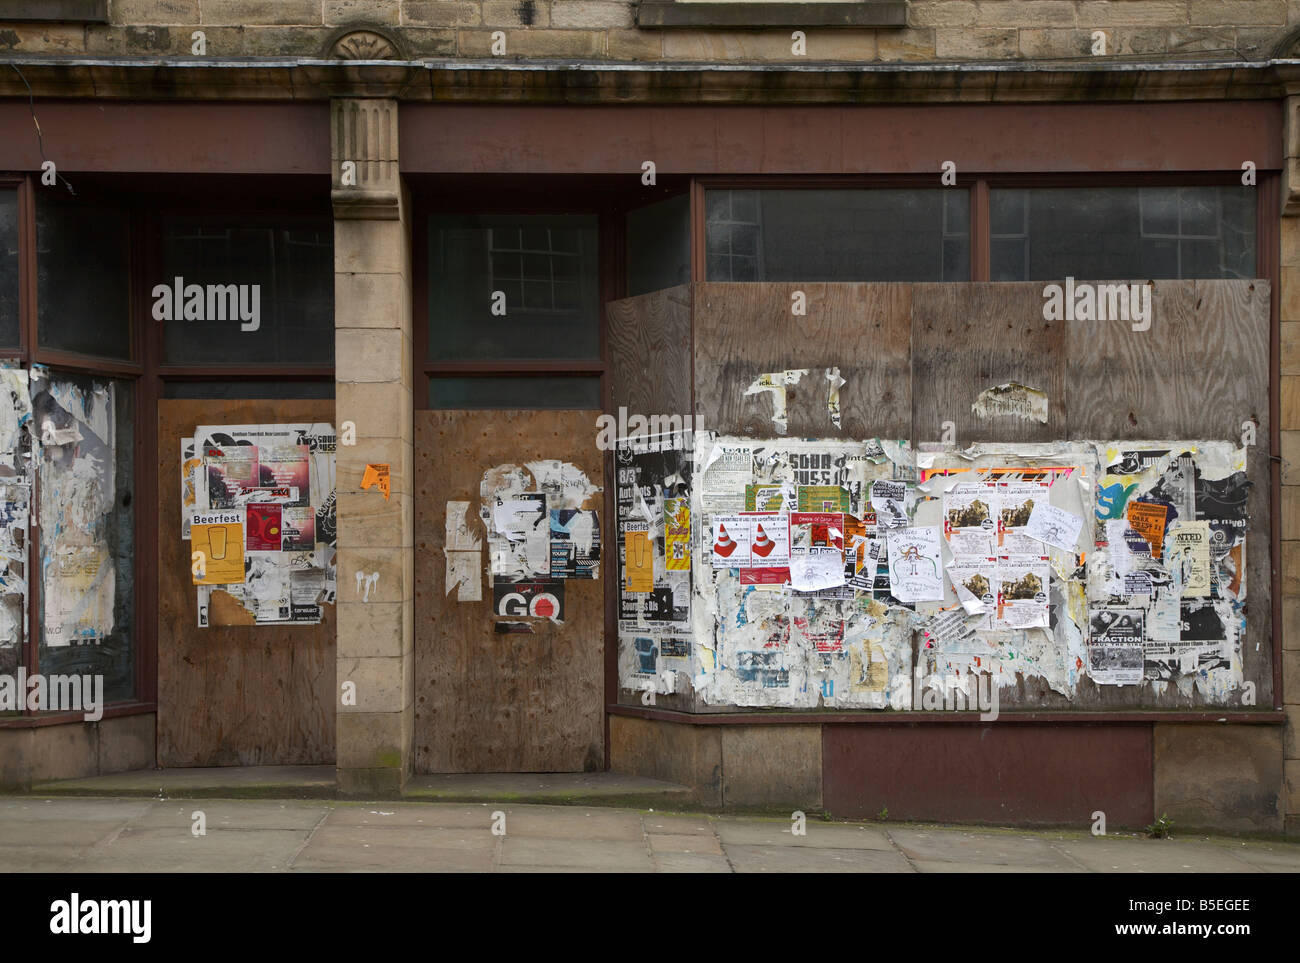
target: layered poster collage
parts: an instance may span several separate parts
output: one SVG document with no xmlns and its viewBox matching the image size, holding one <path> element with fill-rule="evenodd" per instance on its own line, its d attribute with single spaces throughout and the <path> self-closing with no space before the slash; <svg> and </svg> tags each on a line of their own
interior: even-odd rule
<svg viewBox="0 0 1300 963">
<path fill-rule="evenodd" d="M 965 450 L 912 450 L 907 441 L 763 440 L 697 435 L 695 452 L 626 448 L 619 451 L 620 594 L 620 677 L 625 688 L 695 692 L 705 704 L 913 708 L 913 685 L 972 695 L 976 678 L 987 673 L 1002 687 L 1036 676 L 1053 692 L 1072 700 L 1081 687 L 1141 686 L 1155 700 L 1171 685 L 1187 701 L 1223 704 L 1241 688 L 1244 617 L 1245 452 L 1226 442 L 1060 443 L 974 446 Z"/>
<path fill-rule="evenodd" d="M 198 426 L 193 437 L 181 440 L 182 537 L 190 542 L 193 580 L 198 589 L 198 627 L 214 625 L 213 591 L 227 594 L 259 624 L 319 624 L 323 605 L 334 604 L 337 593 L 335 464 L 336 436 L 330 424 Z"/>
<path fill-rule="evenodd" d="M 576 465 L 558 460 L 540 460 L 524 465 L 499 465 L 485 472 L 480 483 L 480 517 L 487 533 L 496 631 L 503 632 L 527 627 L 519 618 L 564 622 L 566 617 L 565 584 L 571 580 L 591 580 L 600 578 L 601 530 L 598 510 L 588 507 L 600 491 Z M 479 593 L 478 550 L 476 542 L 464 576 L 448 576 L 447 586 L 459 583 L 458 601 L 476 601 Z M 449 504 L 448 544 L 468 544 L 462 535 L 454 535 Z"/>
</svg>

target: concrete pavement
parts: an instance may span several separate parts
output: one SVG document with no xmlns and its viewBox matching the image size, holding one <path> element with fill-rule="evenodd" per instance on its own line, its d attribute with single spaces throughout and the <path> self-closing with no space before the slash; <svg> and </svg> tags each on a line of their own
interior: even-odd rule
<svg viewBox="0 0 1300 963">
<path fill-rule="evenodd" d="M 806 821 L 806 835 L 793 835 L 791 820 L 576 806 L 398 802 L 366 803 L 332 800 L 77 798 L 0 796 L 0 872 L 60 872 L 587 872 L 1161 872 L 1242 873 L 1300 871 L 1300 843 L 1186 836 L 1155 840 L 1133 835 L 1090 836 L 1087 832 L 980 829 L 895 824 Z M 201 813 L 206 835 L 193 835 Z"/>
</svg>

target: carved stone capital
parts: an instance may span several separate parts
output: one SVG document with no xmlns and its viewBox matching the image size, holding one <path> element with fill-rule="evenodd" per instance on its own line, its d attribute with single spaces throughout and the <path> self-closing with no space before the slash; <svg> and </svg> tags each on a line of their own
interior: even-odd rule
<svg viewBox="0 0 1300 963">
<path fill-rule="evenodd" d="M 336 98 L 331 103 L 331 138 L 332 200 L 336 218 L 397 219 L 400 215 L 400 181 L 398 167 L 398 102 L 391 99 Z"/>
</svg>

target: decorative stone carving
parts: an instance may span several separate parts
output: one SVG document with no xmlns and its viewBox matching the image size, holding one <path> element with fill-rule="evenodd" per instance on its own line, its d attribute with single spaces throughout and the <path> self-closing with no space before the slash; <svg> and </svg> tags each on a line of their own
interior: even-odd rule
<svg viewBox="0 0 1300 963">
<path fill-rule="evenodd" d="M 359 27 L 352 25 L 334 32 L 326 42 L 323 55 L 328 59 L 355 60 L 400 60 L 406 59 L 398 41 L 394 36 L 379 28 L 371 26 Z"/>
<path fill-rule="evenodd" d="M 398 169 L 398 105 L 396 100 L 375 98 L 335 98 L 331 104 L 331 136 L 332 198 L 336 219 L 395 219 L 399 217 L 400 183 Z"/>
</svg>

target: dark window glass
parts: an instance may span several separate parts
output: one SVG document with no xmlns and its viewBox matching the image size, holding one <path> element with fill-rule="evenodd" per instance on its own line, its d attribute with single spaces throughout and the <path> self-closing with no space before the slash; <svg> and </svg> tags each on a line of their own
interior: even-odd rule
<svg viewBox="0 0 1300 963">
<path fill-rule="evenodd" d="M 42 674 L 104 676 L 104 701 L 121 701 L 134 696 L 133 618 L 134 614 L 133 386 L 130 382 L 59 373 L 37 368 L 32 371 L 33 419 L 42 438 L 39 472 L 39 568 L 41 584 L 39 667 Z"/>
<path fill-rule="evenodd" d="M 48 198 L 39 200 L 36 207 L 38 338 L 43 347 L 120 359 L 130 358 L 128 224 L 126 213 L 117 209 Z"/>
<path fill-rule="evenodd" d="M 334 356 L 334 293 L 333 228 L 330 219 L 280 226 L 254 225 L 210 218 L 169 219 L 163 230 L 163 277 L 151 280 L 151 302 L 155 319 L 166 314 L 161 305 L 164 298 L 171 308 L 172 320 L 160 320 L 164 327 L 164 358 L 171 363 L 332 363 Z M 180 313 L 175 309 L 177 277 L 183 278 Z"/>
<path fill-rule="evenodd" d="M 334 382 L 286 381 L 169 381 L 164 384 L 164 398 L 213 399 L 317 399 L 332 398 L 336 395 Z"/>
<path fill-rule="evenodd" d="M 628 295 L 634 296 L 690 282 L 690 254 L 689 199 L 686 194 L 627 212 Z"/>
<path fill-rule="evenodd" d="M 0 190 L 0 347 L 16 346 L 19 341 L 19 273 L 18 242 L 19 237 L 17 192 L 13 190 Z"/>
<path fill-rule="evenodd" d="M 471 409 L 602 409 L 599 376 L 561 377 L 537 376 L 481 377 L 435 377 L 430 378 L 429 403 L 430 408 Z"/>
<path fill-rule="evenodd" d="M 970 276 L 969 192 L 963 189 L 748 190 L 709 190 L 706 194 L 706 273 L 708 281 L 967 281 Z"/>
<path fill-rule="evenodd" d="M 428 360 L 595 359 L 599 357 L 600 305 L 597 217 L 593 216 L 527 215 L 483 216 L 438 216 L 430 217 L 428 275 Z"/>
<path fill-rule="evenodd" d="M 1068 277 L 1106 279 L 1254 278 L 1256 273 L 1256 189 L 1229 185 L 1194 187 L 1159 187 L 996 189 L 990 192 L 991 242 L 991 278 L 996 281 L 1047 280 Z"/>
</svg>

